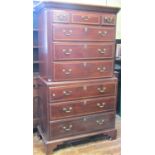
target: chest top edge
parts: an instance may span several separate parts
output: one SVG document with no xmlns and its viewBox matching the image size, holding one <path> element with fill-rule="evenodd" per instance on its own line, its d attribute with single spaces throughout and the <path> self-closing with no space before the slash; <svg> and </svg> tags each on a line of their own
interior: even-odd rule
<svg viewBox="0 0 155 155">
<path fill-rule="evenodd" d="M 46 2 L 42 2 L 37 5 L 34 9 L 35 11 L 39 13 L 40 12 L 41 12 L 45 9 L 69 9 L 74 10 L 89 11 L 101 12 L 105 13 L 103 12 L 108 13 L 112 13 L 117 14 L 119 12 L 120 8 L 118 7 L 113 7 L 98 5 L 81 4 L 62 2 L 58 2 L 50 1 L 51 2 L 44 1 Z"/>
</svg>

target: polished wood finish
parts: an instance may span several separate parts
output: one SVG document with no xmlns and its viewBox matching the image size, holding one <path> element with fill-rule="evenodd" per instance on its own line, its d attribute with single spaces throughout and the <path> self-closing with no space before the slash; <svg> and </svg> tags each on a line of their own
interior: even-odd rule
<svg viewBox="0 0 155 155">
<path fill-rule="evenodd" d="M 72 23 L 83 24 L 88 24 L 99 25 L 101 22 L 100 15 L 95 13 L 85 12 L 74 12 L 76 13 L 72 13 Z"/>
<path fill-rule="evenodd" d="M 89 77 L 90 78 L 99 78 L 108 77 L 112 77 L 113 73 L 113 61 L 109 60 L 105 61 L 85 61 L 63 62 L 54 62 L 54 79 L 53 81 L 71 80 L 86 79 Z"/>
<path fill-rule="evenodd" d="M 39 22 L 39 47 L 40 77 L 38 82 L 39 86 L 39 91 L 40 107 L 39 105 L 40 124 L 38 127 L 39 132 L 43 138 L 46 148 L 46 154 L 48 155 L 50 150 L 55 148 L 60 143 L 102 133 L 109 135 L 113 138 L 116 138 L 115 121 L 116 95 L 117 95 L 117 78 L 113 75 L 114 67 L 115 44 L 116 18 L 116 12 L 120 9 L 106 7 L 82 5 L 51 2 L 44 2 L 36 8 L 40 11 Z"/>
<path fill-rule="evenodd" d="M 51 139 L 56 139 L 65 137 L 74 135 L 78 135 L 84 133 L 96 131 L 101 130 L 109 129 L 113 129 L 114 128 L 115 120 L 115 113 L 113 112 L 106 112 L 108 113 L 104 113 L 93 115 L 89 115 L 81 117 L 75 117 L 65 120 L 61 120 L 55 121 L 50 123 L 50 133 Z"/>
<path fill-rule="evenodd" d="M 114 54 L 115 46 L 113 42 L 109 43 L 91 43 L 87 42 L 83 43 L 74 43 L 58 42 L 54 42 L 53 45 L 53 56 L 55 61 L 60 60 L 79 60 L 90 59 L 88 60 L 95 59 L 104 59 L 113 58 L 114 56 Z M 52 50 L 51 51 L 52 53 Z"/>
<path fill-rule="evenodd" d="M 53 24 L 51 28 L 53 29 L 53 40 L 56 41 L 95 41 L 114 41 L 115 31 L 116 30 L 112 27 L 97 27 L 93 26 L 75 25 L 57 24 Z"/>
<path fill-rule="evenodd" d="M 117 130 L 117 136 L 115 140 L 109 141 L 109 139 L 111 136 L 110 137 L 102 135 L 97 135 L 95 136 L 82 138 L 71 141 L 69 143 L 67 142 L 63 142 L 65 143 L 60 146 L 58 143 L 59 147 L 55 146 L 56 150 L 52 153 L 50 155 L 82 155 L 80 154 L 85 155 L 91 154 L 94 155 L 102 155 L 109 154 L 109 152 L 114 155 L 120 155 L 121 153 L 121 137 L 120 139 L 121 133 L 121 118 L 118 116 L 116 116 L 116 121 L 115 125 Z M 33 155 L 45 155 L 45 148 L 43 144 L 43 141 L 41 140 L 37 137 L 37 133 L 34 133 L 33 138 Z"/>
<path fill-rule="evenodd" d="M 114 81 L 106 81 L 102 80 L 102 82 L 91 83 L 89 80 L 88 83 L 77 84 L 71 85 L 59 86 L 49 87 L 49 98 L 51 102 L 57 101 L 61 101 L 77 99 L 82 98 L 94 97 L 107 96 L 112 96 L 116 95 L 117 87 L 117 83 Z"/>
<path fill-rule="evenodd" d="M 112 96 L 113 97 L 103 97 L 97 98 L 87 99 L 72 101 L 62 102 L 54 103 L 50 104 L 50 120 L 65 119 L 63 118 L 71 117 L 75 115 L 78 116 L 95 113 L 100 112 L 108 111 L 112 111 L 115 110 L 115 106 L 116 98 Z"/>
<path fill-rule="evenodd" d="M 115 25 L 116 23 L 116 18 L 114 14 L 106 13 L 97 13 L 85 11 L 81 11 L 67 10 L 53 10 L 51 11 L 52 17 L 52 22 L 55 23 L 68 23 L 79 24 L 102 25 Z"/>
</svg>

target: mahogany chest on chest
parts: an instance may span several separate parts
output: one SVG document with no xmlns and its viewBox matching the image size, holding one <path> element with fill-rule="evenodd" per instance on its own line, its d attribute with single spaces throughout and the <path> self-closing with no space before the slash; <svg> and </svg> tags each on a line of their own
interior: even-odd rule
<svg viewBox="0 0 155 155">
<path fill-rule="evenodd" d="M 46 154 L 49 154 L 57 145 L 66 141 L 78 139 L 99 134 L 108 135 L 112 139 L 116 138 L 115 119 L 117 87 L 117 79 L 114 75 L 115 43 L 116 21 L 116 15 L 120 8 L 109 7 L 64 3 L 48 2 L 44 2 L 37 8 L 40 13 L 39 16 L 39 42 L 40 76 L 39 85 L 40 107 L 39 113 L 40 117 L 40 122 L 38 128 L 46 147 Z"/>
</svg>

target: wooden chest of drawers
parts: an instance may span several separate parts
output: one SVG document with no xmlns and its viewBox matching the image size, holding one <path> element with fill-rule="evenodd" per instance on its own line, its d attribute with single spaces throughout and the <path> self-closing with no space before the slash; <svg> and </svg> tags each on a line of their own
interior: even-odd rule
<svg viewBox="0 0 155 155">
<path fill-rule="evenodd" d="M 93 6 L 76 4 L 49 2 L 43 2 L 37 8 L 40 13 L 39 18 L 39 36 L 40 70 L 39 90 L 40 104 L 39 117 L 40 115 L 40 122 L 38 128 L 39 132 L 43 138 L 46 148 L 46 154 L 49 154 L 57 145 L 66 141 L 78 139 L 94 135 L 101 134 L 110 136 L 112 140 L 116 137 L 115 122 L 116 101 L 117 89 L 117 78 L 113 75 L 114 70 L 115 44 L 116 18 L 116 14 L 119 10 L 119 8 L 115 8 L 99 6 Z"/>
</svg>

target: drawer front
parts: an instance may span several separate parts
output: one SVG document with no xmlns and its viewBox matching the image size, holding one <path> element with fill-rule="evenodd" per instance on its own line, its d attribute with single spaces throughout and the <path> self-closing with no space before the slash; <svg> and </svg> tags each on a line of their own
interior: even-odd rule
<svg viewBox="0 0 155 155">
<path fill-rule="evenodd" d="M 49 98 L 50 102 L 58 101 L 62 101 L 76 99 L 92 97 L 107 96 L 115 96 L 116 92 L 116 83 L 114 82 L 99 82 L 101 83 L 89 84 L 82 84 L 65 86 L 49 87 Z"/>
<path fill-rule="evenodd" d="M 53 22 L 62 23 L 70 23 L 71 19 L 71 15 L 68 11 L 60 10 L 53 10 L 53 19 L 52 17 L 53 21 Z"/>
<path fill-rule="evenodd" d="M 57 24 L 53 24 L 53 40 L 57 40 L 72 41 L 114 41 L 115 35 L 115 28 L 113 27 L 101 27 L 77 25 L 69 25 Z"/>
<path fill-rule="evenodd" d="M 86 74 L 84 69 L 85 69 L 83 64 L 79 62 L 55 62 L 54 65 L 54 81 L 69 80 L 81 79 L 85 78 Z"/>
<path fill-rule="evenodd" d="M 88 91 L 87 91 L 87 95 L 90 96 L 113 96 L 115 94 L 116 86 L 115 84 L 111 83 L 104 83 L 106 84 L 99 83 L 101 84 L 92 85 L 88 85 L 87 90 L 90 90 Z"/>
<path fill-rule="evenodd" d="M 114 43 L 80 43 L 54 43 L 53 46 L 53 50 L 54 60 L 68 60 L 85 59 L 99 59 L 112 58 L 114 57 L 114 53 L 115 47 Z"/>
<path fill-rule="evenodd" d="M 112 60 L 109 60 L 105 61 L 88 61 L 80 62 L 82 61 L 72 62 L 55 62 L 54 65 L 54 81 L 69 80 L 86 79 L 89 77 L 90 78 L 97 78 L 108 77 L 112 77 L 113 73 L 113 62 Z"/>
<path fill-rule="evenodd" d="M 103 14 L 102 16 L 102 20 L 101 21 L 102 25 L 116 25 L 116 16 L 111 14 Z"/>
<path fill-rule="evenodd" d="M 83 97 L 83 95 L 84 91 L 83 86 L 79 85 L 75 85 L 71 86 L 64 86 L 50 87 L 49 90 L 49 98 L 51 102 L 56 101 L 58 101 L 69 100 Z"/>
<path fill-rule="evenodd" d="M 85 24 L 93 24 L 97 25 L 101 24 L 101 15 L 96 13 L 82 12 L 73 12 L 72 15 L 72 23 Z"/>
<path fill-rule="evenodd" d="M 109 112 L 107 113 L 94 115 L 90 115 L 81 117 L 75 118 L 68 120 L 56 121 L 52 123 L 51 124 L 51 138 L 55 139 L 64 137 L 73 135 L 77 135 L 83 133 L 96 131 L 101 130 L 111 129 L 115 127 L 115 113 L 113 112 Z"/>
<path fill-rule="evenodd" d="M 53 103 L 49 105 L 50 107 L 50 120 L 62 119 L 68 117 L 84 115 L 99 112 L 113 110 L 115 110 L 115 106 L 116 98 L 114 97 L 103 97 L 101 98 L 89 99 L 73 101 L 65 102 Z"/>
</svg>

